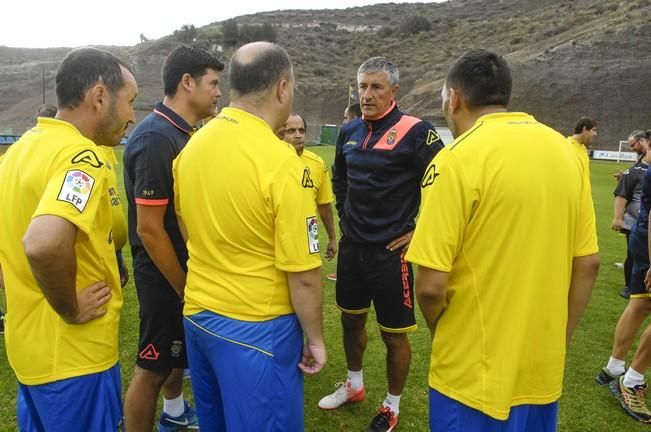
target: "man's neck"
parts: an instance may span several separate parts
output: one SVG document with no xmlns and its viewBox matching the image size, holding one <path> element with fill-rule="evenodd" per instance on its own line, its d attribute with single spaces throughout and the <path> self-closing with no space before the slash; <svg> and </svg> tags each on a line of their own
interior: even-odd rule
<svg viewBox="0 0 651 432">
<path fill-rule="evenodd" d="M 578 134 L 573 134 L 572 136 L 574 140 L 575 140 L 584 146 L 586 146 L 586 143 L 585 143 L 583 138 L 582 135 Z"/>
<path fill-rule="evenodd" d="M 164 105 L 173 111 L 183 119 L 186 123 L 192 127 L 194 127 L 199 120 L 201 119 L 199 115 L 197 115 L 187 102 L 170 96 L 165 96 L 163 103 Z"/>
</svg>

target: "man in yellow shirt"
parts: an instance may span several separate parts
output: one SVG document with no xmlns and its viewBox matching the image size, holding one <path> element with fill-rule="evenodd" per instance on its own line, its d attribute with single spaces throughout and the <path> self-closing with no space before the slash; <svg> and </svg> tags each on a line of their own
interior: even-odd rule
<svg viewBox="0 0 651 432">
<path fill-rule="evenodd" d="M 297 154 L 307 168 L 310 178 L 313 183 L 312 191 L 314 192 L 314 196 L 320 218 L 325 227 L 328 237 L 328 242 L 325 254 L 325 258 L 330 260 L 335 257 L 337 250 L 337 243 L 332 208 L 332 203 L 334 199 L 331 180 L 328 168 L 322 158 L 315 153 L 305 149 L 305 143 L 307 128 L 305 120 L 298 113 L 292 113 L 284 124 L 284 140 L 295 148 Z"/>
<path fill-rule="evenodd" d="M 590 178 L 589 164 L 588 149 L 597 136 L 597 123 L 594 119 L 587 117 L 581 117 L 575 126 L 573 135 L 567 137 L 568 142 L 579 156 L 583 170 L 588 179 Z"/>
<path fill-rule="evenodd" d="M 200 429 L 208 431 L 303 431 L 303 374 L 319 373 L 326 360 L 322 328 L 322 294 L 317 220 L 310 174 L 292 149 L 273 134 L 289 116 L 294 96 L 294 77 L 289 57 L 283 48 L 267 42 L 257 42 L 240 47 L 232 57 L 229 69 L 230 105 L 195 134 L 173 164 L 175 207 L 181 227 L 185 227 L 189 256 L 184 308 L 186 344 Z"/>
<path fill-rule="evenodd" d="M 458 59 L 451 68 L 442 91 L 443 111 L 455 140 L 434 158 L 421 181 L 422 197 L 420 215 L 406 258 L 419 266 L 415 293 L 433 338 L 429 375 L 430 397 L 430 431 L 443 431 L 453 424 L 456 430 L 479 432 L 504 431 L 556 431 L 558 400 L 561 394 L 566 346 L 589 299 L 598 268 L 595 216 L 590 191 L 575 154 L 560 134 L 524 113 L 506 112 L 511 90 L 511 74 L 506 61 L 499 55 L 483 50 L 471 50 Z M 524 169 L 521 160 L 535 160 L 537 169 Z"/>
<path fill-rule="evenodd" d="M 6 343 L 8 358 L 19 382 L 19 397 L 26 405 L 19 409 L 20 430 L 41 430 L 92 431 L 117 430 L 122 422 L 121 389 L 118 348 L 118 330 L 122 296 L 112 236 L 112 220 L 109 199 L 109 173 L 97 146 L 117 146 L 127 126 L 136 120 L 133 105 L 137 92 L 137 84 L 127 66 L 107 52 L 91 48 L 82 48 L 69 52 L 57 71 L 56 88 L 59 110 L 56 118 L 43 118 L 12 147 L 0 163 L 0 197 L 4 204 L 0 210 L 0 264 L 7 295 Z"/>
</svg>

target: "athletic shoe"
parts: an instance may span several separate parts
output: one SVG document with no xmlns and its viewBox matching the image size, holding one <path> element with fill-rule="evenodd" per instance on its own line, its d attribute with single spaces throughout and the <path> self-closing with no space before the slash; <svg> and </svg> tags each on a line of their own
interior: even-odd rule
<svg viewBox="0 0 651 432">
<path fill-rule="evenodd" d="M 622 297 L 626 299 L 629 299 L 631 294 L 632 294 L 630 288 L 626 286 L 625 286 L 620 290 L 619 295 Z"/>
<path fill-rule="evenodd" d="M 185 409 L 183 414 L 177 417 L 172 417 L 164 412 L 163 411 L 157 424 L 158 432 L 174 432 L 189 429 L 199 429 L 199 423 L 195 410 L 191 407 L 188 401 L 184 401 L 184 407 Z"/>
<path fill-rule="evenodd" d="M 184 371 L 183 378 L 186 379 L 191 379 L 191 374 L 190 369 L 185 368 Z"/>
<path fill-rule="evenodd" d="M 614 396 L 617 398 L 624 409 L 630 416 L 639 421 L 645 423 L 651 423 L 651 412 L 646 406 L 647 384 L 638 385 L 633 388 L 629 388 L 623 385 L 624 376 L 622 376 L 617 379 L 610 382 L 609 387 Z"/>
<path fill-rule="evenodd" d="M 355 403 L 363 401 L 365 398 L 365 389 L 363 386 L 359 389 L 352 389 L 350 380 L 348 380 L 344 383 L 336 383 L 336 389 L 333 393 L 326 396 L 321 399 L 318 404 L 318 407 L 325 410 L 334 410 L 346 403 Z"/>
<path fill-rule="evenodd" d="M 620 262 L 615 262 L 614 265 L 616 268 L 622 269 L 624 268 L 624 264 Z"/>
<path fill-rule="evenodd" d="M 612 375 L 609 370 L 605 367 L 603 367 L 595 379 L 598 384 L 603 385 L 608 384 L 612 381 L 624 375 L 624 372 L 620 375 Z"/>
<path fill-rule="evenodd" d="M 327 274 L 326 277 L 328 280 L 335 281 L 337 280 L 337 274 L 335 273 L 329 273 L 331 274 Z"/>
<path fill-rule="evenodd" d="M 0 334 L 4 334 L 4 314 L 0 313 Z"/>
<path fill-rule="evenodd" d="M 365 430 L 365 432 L 389 432 L 394 430 L 397 425 L 398 421 L 398 415 L 393 412 L 389 407 L 383 406 L 379 409 L 379 412 L 372 420 Z"/>
</svg>

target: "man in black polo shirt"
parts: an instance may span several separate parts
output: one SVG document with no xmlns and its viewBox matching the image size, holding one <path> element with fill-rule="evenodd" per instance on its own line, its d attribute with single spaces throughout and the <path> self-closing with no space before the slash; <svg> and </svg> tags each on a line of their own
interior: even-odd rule
<svg viewBox="0 0 651 432">
<path fill-rule="evenodd" d="M 362 362 L 367 340 L 365 325 L 369 309 L 373 302 L 381 335 L 387 349 L 388 393 L 377 414 L 366 430 L 370 432 L 386 432 L 394 429 L 398 421 L 400 398 L 408 373 L 411 356 L 410 346 L 406 333 L 416 329 L 413 290 L 413 276 L 411 265 L 404 260 L 405 249 L 411 239 L 420 202 L 420 183 L 426 167 L 443 145 L 433 126 L 429 123 L 402 113 L 396 103 L 399 75 L 397 66 L 384 57 L 373 57 L 360 66 L 357 77 L 363 121 L 355 120 L 343 126 L 337 140 L 333 176 L 333 185 L 342 236 L 339 246 L 340 253 L 337 268 L 336 301 L 342 312 L 343 342 L 348 370 L 347 381 L 333 393 L 322 398 L 318 404 L 321 409 L 335 409 L 345 403 L 362 401 L 365 397 L 362 373 Z"/>
<path fill-rule="evenodd" d="M 224 64 L 204 50 L 181 46 L 171 52 L 165 61 L 162 71 L 165 98 L 135 129 L 127 142 L 124 154 L 124 173 L 129 212 L 129 238 L 132 250 L 134 277 L 140 304 L 140 341 L 134 374 L 125 398 L 125 419 L 127 431 L 134 432 L 152 430 L 157 397 L 162 387 L 164 395 L 163 411 L 157 425 L 159 432 L 166 432 L 199 427 L 194 411 L 183 398 L 182 387 L 183 369 L 187 367 L 187 361 L 182 319 L 182 302 L 186 276 L 188 253 L 180 232 L 173 204 L 172 163 L 188 141 L 198 121 L 214 114 L 221 93 L 217 84 Z"/>
</svg>

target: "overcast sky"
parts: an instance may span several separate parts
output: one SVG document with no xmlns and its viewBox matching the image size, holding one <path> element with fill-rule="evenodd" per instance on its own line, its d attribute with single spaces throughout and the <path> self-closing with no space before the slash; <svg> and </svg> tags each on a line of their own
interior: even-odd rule
<svg viewBox="0 0 651 432">
<path fill-rule="evenodd" d="M 312 1 L 278 0 L 268 2 L 244 0 L 191 0 L 187 1 L 117 0 L 4 0 L 0 9 L 0 45 L 15 47 L 44 48 L 49 47 L 74 47 L 86 45 L 134 45 L 140 42 L 139 35 L 143 34 L 151 40 L 170 34 L 184 24 L 193 24 L 198 27 L 241 15 L 272 10 L 293 9 L 334 9 L 381 3 L 373 0 L 326 0 Z M 395 3 L 405 3 L 400 0 Z"/>
</svg>

